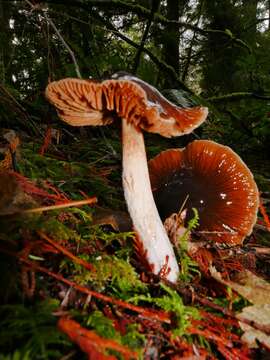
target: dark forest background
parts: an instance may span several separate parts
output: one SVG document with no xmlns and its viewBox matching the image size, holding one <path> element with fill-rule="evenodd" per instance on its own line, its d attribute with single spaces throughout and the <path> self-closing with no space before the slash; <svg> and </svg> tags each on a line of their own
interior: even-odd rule
<svg viewBox="0 0 270 360">
<path fill-rule="evenodd" d="M 269 155 L 270 125 L 270 64 L 269 60 L 270 38 L 269 1 L 246 0 L 242 1 L 225 0 L 221 1 L 210 0 L 124 1 L 56 0 L 43 2 L 39 1 L 10 1 L 0 0 L 0 115 L 1 127 L 21 128 L 31 135 L 37 135 L 44 124 L 55 123 L 59 126 L 58 118 L 52 113 L 44 98 L 44 90 L 49 81 L 67 77 L 75 77 L 103 79 L 120 70 L 127 71 L 154 85 L 171 99 L 183 106 L 200 103 L 209 107 L 210 115 L 206 124 L 196 132 L 198 136 L 215 140 L 230 146 L 247 157 L 247 153 L 267 159 Z M 171 145 L 181 144 L 184 140 L 179 140 Z"/>
</svg>

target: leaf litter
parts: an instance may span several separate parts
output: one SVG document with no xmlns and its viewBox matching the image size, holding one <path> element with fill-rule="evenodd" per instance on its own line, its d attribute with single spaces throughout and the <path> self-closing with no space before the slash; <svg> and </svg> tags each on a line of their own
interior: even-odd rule
<svg viewBox="0 0 270 360">
<path fill-rule="evenodd" d="M 247 359 L 255 357 L 257 353 L 253 346 L 260 344 L 261 351 L 267 351 L 269 329 L 269 288 L 269 283 L 262 279 L 268 259 L 267 254 L 262 256 L 253 249 L 260 247 L 255 231 L 244 249 L 221 249 L 209 244 L 205 245 L 196 232 L 196 225 L 199 221 L 196 214 L 187 228 L 183 229 L 180 216 L 171 219 L 168 224 L 181 265 L 181 278 L 176 286 L 151 274 L 133 250 L 134 233 L 126 212 L 121 185 L 121 167 L 120 158 L 111 153 L 105 144 L 94 138 L 90 142 L 76 141 L 69 145 L 51 145 L 51 131 L 47 130 L 44 144 L 22 143 L 18 172 L 9 171 L 8 175 L 18 190 L 10 192 L 14 205 L 8 215 L 6 211 L 1 212 L 1 269 L 3 280 L 3 303 L 0 308 L 2 322 L 12 335 L 12 339 L 4 335 L 4 330 L 0 331 L 0 345 L 4 355 L 17 352 L 21 358 L 52 359 L 65 356 L 73 358 L 81 357 L 103 359 L 157 359 L 161 358 L 182 359 L 193 358 L 210 359 L 223 357 L 227 359 Z M 81 201 L 97 197 L 98 204 L 84 204 L 58 209 L 58 205 Z M 39 322 L 35 323 L 33 307 L 40 308 Z M 25 208 L 43 208 L 41 212 L 23 213 Z M 17 191 L 26 198 L 22 201 L 13 201 Z M 112 148 L 119 150 L 112 135 L 111 142 Z M 39 331 L 45 327 L 49 334 Z M 236 278 L 242 275 L 241 284 Z M 252 255 L 252 260 L 247 258 L 247 253 Z M 252 325 L 252 330 L 244 328 Z M 268 320 L 262 321 L 264 315 Z"/>
</svg>

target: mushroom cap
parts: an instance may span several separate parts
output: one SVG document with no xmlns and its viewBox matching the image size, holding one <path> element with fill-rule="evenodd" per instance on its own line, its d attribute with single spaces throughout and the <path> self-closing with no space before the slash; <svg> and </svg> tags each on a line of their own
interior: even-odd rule
<svg viewBox="0 0 270 360">
<path fill-rule="evenodd" d="M 102 82 L 98 82 L 94 80 L 85 80 L 69 78 L 53 82 L 47 86 L 45 95 L 50 102 L 57 108 L 58 114 L 62 120 L 73 126 L 96 125 L 106 125 L 112 122 L 115 116 L 122 118 L 138 127 L 150 132 L 158 133 L 166 137 L 178 136 L 184 134 L 190 133 L 206 119 L 208 112 L 207 108 L 198 106 L 196 107 L 183 109 L 178 107 L 166 99 L 153 87 L 139 79 L 130 75 L 126 75 L 115 79 L 106 80 Z"/>
<path fill-rule="evenodd" d="M 259 202 L 258 189 L 251 172 L 238 155 L 228 147 L 206 140 L 197 140 L 189 144 L 185 149 L 173 149 L 162 152 L 149 162 L 149 170 L 152 188 L 156 204 L 162 220 L 164 220 L 173 213 L 177 213 L 188 196 L 185 206 L 187 210 L 187 222 L 193 215 L 192 208 L 196 208 L 199 213 L 199 221 L 200 225 L 198 230 L 205 234 L 207 238 L 215 242 L 230 244 L 241 244 L 246 236 L 251 234 L 254 225 L 256 221 Z"/>
</svg>

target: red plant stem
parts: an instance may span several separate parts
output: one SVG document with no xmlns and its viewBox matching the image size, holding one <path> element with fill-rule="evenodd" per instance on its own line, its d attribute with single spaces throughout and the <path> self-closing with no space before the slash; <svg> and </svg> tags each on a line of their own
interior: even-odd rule
<svg viewBox="0 0 270 360">
<path fill-rule="evenodd" d="M 189 334 L 198 335 L 200 335 L 209 340 L 211 340 L 218 343 L 222 343 L 223 345 L 229 347 L 230 349 L 233 345 L 232 341 L 223 337 L 220 336 L 207 329 L 203 329 L 203 330 L 196 327 L 189 327 L 187 330 Z"/>
<path fill-rule="evenodd" d="M 47 236 L 47 235 L 40 231 L 38 231 L 38 235 L 44 240 L 51 244 L 53 246 L 63 254 L 69 258 L 76 263 L 82 266 L 86 269 L 90 271 L 96 271 L 95 267 L 91 264 L 82 259 L 79 258 L 73 254 L 68 250 L 64 247 Z"/>
<path fill-rule="evenodd" d="M 231 327 L 234 326 L 239 327 L 239 325 L 238 320 L 233 317 L 232 319 L 226 319 L 218 316 L 212 313 L 207 312 L 203 310 L 200 310 L 201 317 L 206 319 L 210 322 L 212 322 L 212 324 L 216 323 L 220 325 L 226 325 Z"/>
<path fill-rule="evenodd" d="M 270 231 L 270 220 L 268 216 L 265 208 L 261 199 L 260 198 L 259 208 L 262 215 L 268 231 Z"/>
<path fill-rule="evenodd" d="M 81 345 L 81 340 L 83 339 L 88 340 L 89 343 L 94 345 L 98 350 L 103 349 L 103 350 L 110 349 L 115 350 L 123 355 L 125 359 L 138 359 L 137 353 L 122 345 L 113 340 L 104 338 L 98 335 L 93 331 L 84 328 L 80 326 L 80 324 L 73 320 L 68 318 L 63 317 L 59 319 L 58 324 L 58 328 L 69 336 L 71 340 L 75 341 L 79 345 Z M 84 351 L 88 354 L 87 347 L 88 346 L 84 346 Z M 84 345 L 87 345 L 87 342 L 84 342 Z"/>
<path fill-rule="evenodd" d="M 246 354 L 239 349 L 229 349 L 224 346 L 225 345 L 219 344 L 217 346 L 218 350 L 223 356 L 226 360 L 249 360 L 250 358 L 250 354 Z"/>
<path fill-rule="evenodd" d="M 43 186 L 47 189 L 51 190 L 52 191 L 58 196 L 59 196 L 59 201 L 69 201 L 69 199 L 66 194 L 61 191 L 58 189 L 47 180 L 46 179 L 43 183 Z"/>
<path fill-rule="evenodd" d="M 116 299 L 102 294 L 77 284 L 76 283 L 65 278 L 64 277 L 36 264 L 16 253 L 2 248 L 0 248 L 0 251 L 9 255 L 15 257 L 21 261 L 22 263 L 26 264 L 32 268 L 32 269 L 42 273 L 44 273 L 72 287 L 78 291 L 83 293 L 94 297 L 102 301 L 113 304 L 118 306 L 138 313 L 147 318 L 149 318 L 170 324 L 171 323 L 170 316 L 167 312 L 150 310 L 128 303 L 122 300 Z"/>
<path fill-rule="evenodd" d="M 39 148 L 39 153 L 42 157 L 44 155 L 48 148 L 51 142 L 52 138 L 52 129 L 49 125 L 49 127 L 47 127 L 43 143 L 40 149 Z"/>
<path fill-rule="evenodd" d="M 48 193 L 48 192 L 36 186 L 33 181 L 32 181 L 26 177 L 25 177 L 19 173 L 13 171 L 9 171 L 10 175 L 15 177 L 18 181 L 22 188 L 27 194 L 39 196 L 44 198 L 51 199 L 57 201 L 63 200 L 63 198 L 58 195 Z"/>
</svg>

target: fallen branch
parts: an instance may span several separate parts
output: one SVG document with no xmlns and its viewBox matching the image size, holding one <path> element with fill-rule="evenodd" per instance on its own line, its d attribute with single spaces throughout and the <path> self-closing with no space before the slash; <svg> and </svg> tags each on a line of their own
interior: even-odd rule
<svg viewBox="0 0 270 360">
<path fill-rule="evenodd" d="M 70 55 L 75 68 L 75 72 L 76 72 L 78 78 L 82 78 L 79 68 L 78 63 L 76 59 L 75 55 L 73 51 L 67 43 L 59 31 L 54 23 L 46 13 L 47 10 L 43 10 L 42 13 L 44 17 L 48 24 L 52 27 L 59 39 Z M 31 7 L 32 10 L 41 10 L 41 7 L 38 6 L 31 3 L 31 1 L 27 0 L 25 0 L 27 4 Z"/>
<path fill-rule="evenodd" d="M 128 303 L 125 301 L 117 299 L 110 297 L 89 289 L 65 278 L 61 275 L 53 272 L 45 268 L 34 263 L 20 255 L 14 252 L 4 249 L 0 247 L 0 252 L 4 253 L 8 255 L 16 258 L 24 264 L 28 265 L 31 269 L 48 275 L 72 287 L 76 290 L 87 295 L 94 297 L 101 301 L 115 305 L 129 310 L 137 313 L 144 317 L 163 322 L 170 324 L 171 322 L 170 315 L 164 311 L 150 310 Z"/>
<path fill-rule="evenodd" d="M 270 96 L 266 96 L 257 94 L 252 92 L 236 92 L 234 93 L 233 93 L 221 95 L 211 97 L 204 99 L 207 101 L 212 102 L 229 101 L 236 100 L 244 98 L 254 98 L 264 100 L 270 100 Z"/>
<path fill-rule="evenodd" d="M 157 12 L 160 2 L 160 0 L 152 0 L 152 6 L 146 26 L 144 32 L 142 36 L 141 42 L 139 46 L 138 50 L 135 56 L 134 62 L 133 69 L 132 73 L 135 74 L 139 66 L 140 60 L 141 55 L 144 49 L 145 44 L 149 33 L 150 28 L 154 18 L 156 12 Z"/>
<path fill-rule="evenodd" d="M 67 334 L 71 340 L 79 345 L 82 350 L 90 356 L 89 359 L 92 359 L 93 351 L 96 357 L 100 355 L 100 350 L 104 350 L 111 349 L 120 353 L 124 356 L 124 359 L 138 359 L 138 354 L 127 347 L 120 344 L 113 340 L 104 338 L 96 334 L 95 332 L 82 327 L 81 327 L 79 323 L 73 320 L 68 318 L 63 317 L 58 320 L 58 326 L 59 330 Z M 109 359 L 113 359 L 110 357 L 105 357 Z M 115 357 L 112 358 L 116 359 Z"/>
<path fill-rule="evenodd" d="M 76 263 L 82 266 L 86 269 L 90 271 L 94 271 L 96 270 L 94 266 L 91 264 L 82 259 L 79 258 L 73 254 L 68 250 L 48 237 L 47 235 L 40 231 L 38 231 L 38 234 L 41 238 L 49 243 L 63 254 L 69 258 Z"/>
</svg>

